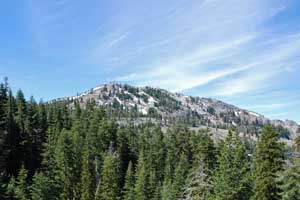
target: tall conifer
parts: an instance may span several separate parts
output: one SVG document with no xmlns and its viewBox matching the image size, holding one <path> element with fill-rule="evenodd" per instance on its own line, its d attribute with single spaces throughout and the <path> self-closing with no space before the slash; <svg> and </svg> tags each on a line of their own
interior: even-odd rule
<svg viewBox="0 0 300 200">
<path fill-rule="evenodd" d="M 254 184 L 254 193 L 253 200 L 277 200 L 281 199 L 279 183 L 278 184 L 277 179 L 278 173 L 282 170 L 283 166 L 282 145 L 279 141 L 279 134 L 275 132 L 271 125 L 267 125 L 264 129 L 260 138 L 256 149 L 254 161 L 255 167 L 254 175 L 255 179 Z"/>
</svg>

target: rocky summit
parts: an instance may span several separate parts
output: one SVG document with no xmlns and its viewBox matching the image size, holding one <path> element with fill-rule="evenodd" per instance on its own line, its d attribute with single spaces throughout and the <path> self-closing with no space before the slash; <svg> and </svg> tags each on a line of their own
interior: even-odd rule
<svg viewBox="0 0 300 200">
<path fill-rule="evenodd" d="M 294 139 L 297 130 L 300 126 L 296 122 L 289 120 L 271 120 L 258 113 L 251 111 L 211 98 L 188 96 L 178 93 L 174 93 L 160 88 L 147 86 L 143 87 L 138 87 L 112 82 L 91 89 L 85 92 L 69 97 L 59 98 L 51 101 L 48 103 L 55 103 L 62 102 L 66 103 L 72 108 L 77 102 L 81 107 L 85 107 L 89 102 L 105 108 L 110 116 L 117 118 L 119 122 L 129 117 L 134 118 L 136 122 L 140 123 L 150 121 L 160 123 L 162 127 L 166 127 L 172 123 L 181 122 L 189 126 L 193 129 L 207 127 L 212 129 L 217 134 L 223 133 L 229 128 L 237 128 L 241 134 L 245 135 L 255 136 L 261 131 L 263 126 L 269 123 L 275 126 L 283 139 L 287 140 Z"/>
</svg>

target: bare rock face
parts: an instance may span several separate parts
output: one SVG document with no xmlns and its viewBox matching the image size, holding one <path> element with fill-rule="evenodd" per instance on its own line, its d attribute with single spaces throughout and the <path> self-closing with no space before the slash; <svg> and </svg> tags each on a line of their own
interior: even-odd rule
<svg viewBox="0 0 300 200">
<path fill-rule="evenodd" d="M 262 126 L 268 123 L 273 124 L 282 133 L 282 137 L 286 139 L 292 139 L 296 136 L 296 132 L 299 126 L 296 122 L 289 120 L 270 120 L 263 116 L 257 113 L 243 109 L 234 106 L 215 99 L 187 96 L 177 93 L 172 93 L 163 89 L 151 87 L 136 87 L 128 85 L 124 85 L 112 82 L 91 89 L 83 93 L 78 94 L 75 96 L 62 98 L 51 101 L 50 103 L 57 102 L 67 102 L 71 108 L 73 107 L 75 102 L 79 103 L 84 108 L 88 102 L 94 102 L 96 105 L 108 108 L 114 107 L 125 113 L 134 110 L 139 114 L 139 119 L 142 121 L 144 117 L 160 119 L 161 124 L 166 124 L 172 120 L 177 120 L 192 124 L 195 126 L 204 126 L 219 129 L 226 129 L 230 127 L 237 127 L 241 133 L 253 135 L 261 130 Z"/>
</svg>

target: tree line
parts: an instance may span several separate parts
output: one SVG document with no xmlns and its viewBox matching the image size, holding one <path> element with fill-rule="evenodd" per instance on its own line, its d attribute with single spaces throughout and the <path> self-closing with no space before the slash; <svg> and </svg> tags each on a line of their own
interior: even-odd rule
<svg viewBox="0 0 300 200">
<path fill-rule="evenodd" d="M 164 133 L 158 125 L 149 123 L 141 124 L 134 124 L 128 119 L 127 125 L 118 125 L 117 121 L 107 116 L 105 109 L 96 106 L 94 102 L 88 102 L 83 109 L 76 103 L 74 108 L 69 108 L 67 104 L 61 103 L 37 103 L 32 96 L 28 101 L 20 89 L 14 96 L 6 79 L 0 86 L 0 199 L 41 200 L 51 200 L 55 199 L 70 200 L 207 200 L 283 200 L 300 199 L 300 166 L 299 155 L 300 139 L 297 137 L 292 148 L 280 142 L 280 136 L 271 125 L 265 126 L 257 141 L 239 137 L 239 133 L 235 130 L 229 130 L 225 140 L 217 140 L 210 135 L 209 129 L 202 129 L 193 132 L 183 125 L 174 125 Z"/>
</svg>

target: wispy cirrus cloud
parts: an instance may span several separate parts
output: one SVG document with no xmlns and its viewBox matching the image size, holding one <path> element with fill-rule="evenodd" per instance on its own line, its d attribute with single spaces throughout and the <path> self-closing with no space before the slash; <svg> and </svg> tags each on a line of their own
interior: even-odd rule
<svg viewBox="0 0 300 200">
<path fill-rule="evenodd" d="M 125 32 L 125 33 L 119 36 L 111 41 L 110 42 L 108 46 L 111 47 L 115 45 L 119 42 L 126 38 L 130 33 L 131 32 Z"/>
<path fill-rule="evenodd" d="M 130 64 L 132 60 L 137 59 L 143 55 L 146 62 L 141 62 L 141 70 L 133 68 L 131 74 L 136 74 L 127 81 L 140 85 L 153 85 L 179 92 L 187 92 L 195 95 L 210 96 L 218 98 L 231 99 L 238 97 L 243 98 L 242 95 L 249 95 L 261 91 L 270 91 L 276 85 L 278 86 L 284 77 L 278 78 L 282 75 L 289 76 L 288 72 L 300 71 L 296 64 L 300 61 L 298 54 L 300 47 L 299 27 L 291 30 L 280 30 L 280 25 L 266 25 L 290 8 L 288 2 L 276 3 L 269 1 L 255 1 L 251 6 L 249 1 L 241 2 L 232 1 L 225 5 L 218 1 L 203 1 L 197 8 L 199 12 L 190 7 L 190 13 L 177 11 L 175 17 L 178 21 L 174 22 L 180 30 L 174 29 L 174 34 L 169 34 L 170 41 L 167 37 L 161 37 L 162 45 L 154 48 L 162 55 L 150 54 L 148 59 L 149 49 L 145 48 L 138 51 L 129 51 L 124 56 L 125 63 Z M 271 99 L 267 105 L 278 105 L 295 104 L 295 102 L 269 103 L 275 100 Z M 269 113 L 271 109 L 267 110 L 257 107 L 247 106 L 261 112 Z M 192 18 L 191 22 L 179 25 L 182 22 Z M 241 6 L 241 11 L 239 12 L 233 4 Z M 208 91 L 202 90 L 202 87 L 209 87 Z M 283 106 L 275 108 L 279 111 Z M 165 30 L 162 35 L 167 36 Z M 170 43 L 163 43 L 166 39 Z M 118 61 L 123 60 L 121 55 Z M 264 98 L 268 98 L 267 93 Z"/>
<path fill-rule="evenodd" d="M 80 70 L 81 73 L 100 74 L 102 79 L 107 80 L 126 82 L 137 85 L 152 85 L 178 92 L 183 92 L 194 95 L 207 96 L 218 98 L 251 108 L 258 112 L 264 111 L 269 115 L 269 111 L 249 104 L 242 104 L 238 99 L 246 101 L 259 93 L 262 97 L 252 101 L 258 104 L 267 104 L 271 105 L 288 104 L 280 98 L 276 102 L 271 96 L 272 90 L 285 90 L 286 86 L 293 87 L 294 83 L 299 83 L 295 77 L 300 71 L 299 65 L 300 37 L 299 15 L 295 14 L 298 4 L 296 0 L 275 1 L 271 0 L 229 0 L 225 2 L 220 0 L 167 0 L 158 2 L 142 0 L 125 3 L 121 0 L 112 1 L 99 1 L 93 0 L 88 2 L 81 0 L 75 2 L 66 0 L 42 2 L 31 0 L 29 8 L 32 37 L 40 52 L 45 52 L 46 56 L 62 58 L 68 57 L 70 63 L 75 63 L 85 68 L 87 72 Z M 284 113 L 279 111 L 285 107 L 278 107 L 277 113 Z"/>
</svg>

